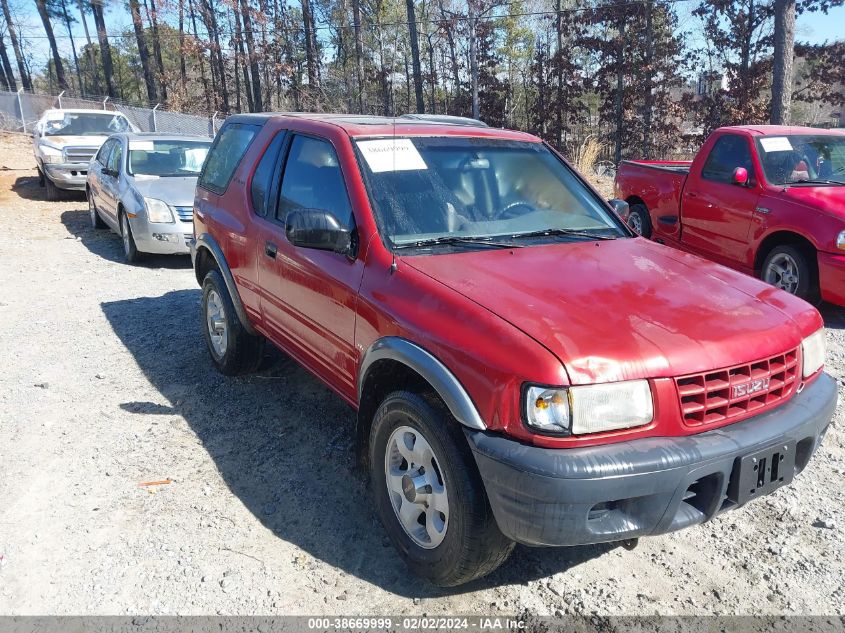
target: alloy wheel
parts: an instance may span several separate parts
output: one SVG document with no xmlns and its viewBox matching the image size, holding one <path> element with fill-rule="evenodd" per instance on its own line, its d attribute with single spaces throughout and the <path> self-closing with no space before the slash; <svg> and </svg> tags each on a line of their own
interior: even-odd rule
<svg viewBox="0 0 845 633">
<path fill-rule="evenodd" d="M 628 220 L 628 224 L 631 229 L 638 235 L 642 235 L 643 230 L 642 223 L 642 219 L 638 213 L 634 212 L 629 215 Z"/>
<path fill-rule="evenodd" d="M 786 253 L 780 253 L 771 259 L 764 274 L 764 279 L 767 283 L 793 294 L 798 290 L 800 280 L 798 264 L 793 257 Z"/>
<path fill-rule="evenodd" d="M 209 336 L 212 348 L 217 357 L 221 358 L 225 355 L 228 344 L 228 332 L 222 300 L 216 290 L 212 289 L 208 293 L 206 304 L 206 318 Z"/>
<path fill-rule="evenodd" d="M 425 549 L 434 549 L 444 540 L 448 528 L 449 506 L 446 483 L 431 445 L 418 430 L 407 426 L 400 426 L 389 436 L 385 453 L 385 479 L 391 504 L 401 526 L 414 543 Z"/>
</svg>

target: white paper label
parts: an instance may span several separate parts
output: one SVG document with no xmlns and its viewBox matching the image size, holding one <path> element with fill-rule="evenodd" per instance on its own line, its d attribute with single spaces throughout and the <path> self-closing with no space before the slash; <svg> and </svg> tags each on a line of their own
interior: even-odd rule
<svg viewBox="0 0 845 633">
<path fill-rule="evenodd" d="M 764 137 L 760 139 L 760 143 L 763 149 L 768 153 L 773 152 L 792 151 L 793 149 L 792 145 L 787 137 Z"/>
<path fill-rule="evenodd" d="M 363 141 L 358 141 L 357 144 L 373 173 L 396 171 L 426 170 L 427 166 L 410 139 L 395 138 L 397 139 L 383 139 Z"/>
<path fill-rule="evenodd" d="M 129 150 L 148 151 L 154 151 L 154 142 L 145 140 L 132 140 L 129 144 Z"/>
</svg>

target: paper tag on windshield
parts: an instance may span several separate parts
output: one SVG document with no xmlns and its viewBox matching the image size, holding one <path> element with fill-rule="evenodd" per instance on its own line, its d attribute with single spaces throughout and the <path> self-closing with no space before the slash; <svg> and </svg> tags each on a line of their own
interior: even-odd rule
<svg viewBox="0 0 845 633">
<path fill-rule="evenodd" d="M 63 111 L 52 111 L 46 113 L 46 121 L 63 121 L 66 115 Z"/>
<path fill-rule="evenodd" d="M 792 145 L 787 137 L 764 137 L 760 139 L 760 143 L 763 149 L 768 153 L 773 152 L 792 151 L 793 149 Z"/>
<path fill-rule="evenodd" d="M 129 143 L 129 150 L 148 151 L 154 151 L 154 142 L 145 140 L 134 140 Z"/>
<path fill-rule="evenodd" d="M 358 141 L 357 144 L 371 170 L 375 173 L 395 171 L 427 170 L 427 165 L 410 139 L 377 139 L 379 140 Z"/>
</svg>

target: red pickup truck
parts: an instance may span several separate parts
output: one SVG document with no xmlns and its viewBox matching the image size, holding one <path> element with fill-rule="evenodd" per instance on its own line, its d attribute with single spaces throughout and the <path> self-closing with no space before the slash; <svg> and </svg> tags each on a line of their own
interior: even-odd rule
<svg viewBox="0 0 845 633">
<path fill-rule="evenodd" d="M 460 122 L 344 115 L 250 115 L 229 116 L 213 144 L 196 187 L 193 261 L 201 292 L 202 330 L 212 363 L 227 376 L 255 370 L 267 341 L 289 354 L 357 410 L 356 441 L 378 514 L 392 543 L 414 571 L 439 585 L 457 585 L 492 571 L 508 556 L 515 542 L 556 546 L 632 540 L 700 524 L 787 484 L 806 466 L 827 430 L 836 402 L 836 382 L 824 372 L 824 331 L 820 314 L 808 303 L 758 280 L 634 235 L 609 205 L 557 154 L 535 136 Z M 312 429 L 317 436 L 334 433 L 329 418 Z"/>
<path fill-rule="evenodd" d="M 616 195 L 630 204 L 629 226 L 646 237 L 707 258 L 757 277 L 812 302 L 822 299 L 845 306 L 845 131 L 779 126 L 744 126 L 719 128 L 708 139 L 692 162 L 622 161 L 615 182 Z"/>
</svg>

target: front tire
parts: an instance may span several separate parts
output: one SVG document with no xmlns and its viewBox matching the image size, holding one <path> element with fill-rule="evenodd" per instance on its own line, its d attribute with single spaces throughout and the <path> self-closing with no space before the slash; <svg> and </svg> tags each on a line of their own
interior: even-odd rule
<svg viewBox="0 0 845 633">
<path fill-rule="evenodd" d="M 229 376 L 241 375 L 254 372 L 262 361 L 264 338 L 248 333 L 237 314 L 232 300 L 222 276 L 218 270 L 212 270 L 207 273 L 202 285 L 202 317 L 204 337 L 213 363 L 222 374 Z"/>
<path fill-rule="evenodd" d="M 132 232 L 128 217 L 125 212 L 120 214 L 120 221 L 121 235 L 125 257 L 125 261 L 130 264 L 134 264 L 139 262 L 143 258 L 143 254 L 138 250 Z"/>
<path fill-rule="evenodd" d="M 651 238 L 652 232 L 652 227 L 650 215 L 647 208 L 644 204 L 635 204 L 630 206 L 628 218 L 628 225 L 634 232 L 646 238 Z"/>
<path fill-rule="evenodd" d="M 808 250 L 794 245 L 782 245 L 774 247 L 765 258 L 761 273 L 761 278 L 768 283 L 808 301 L 815 304 L 819 299 L 818 276 L 814 260 Z"/>
<path fill-rule="evenodd" d="M 44 178 L 44 183 L 46 190 L 46 196 L 47 200 L 53 202 L 62 200 L 62 190 L 57 187 L 50 179 L 50 178 L 45 175 Z"/>
<path fill-rule="evenodd" d="M 463 584 L 492 572 L 508 558 L 514 546 L 499 530 L 470 450 L 459 424 L 436 397 L 401 391 L 392 393 L 384 400 L 375 414 L 369 444 L 370 478 L 376 509 L 390 540 L 412 571 L 436 585 L 447 587 Z"/>
</svg>

